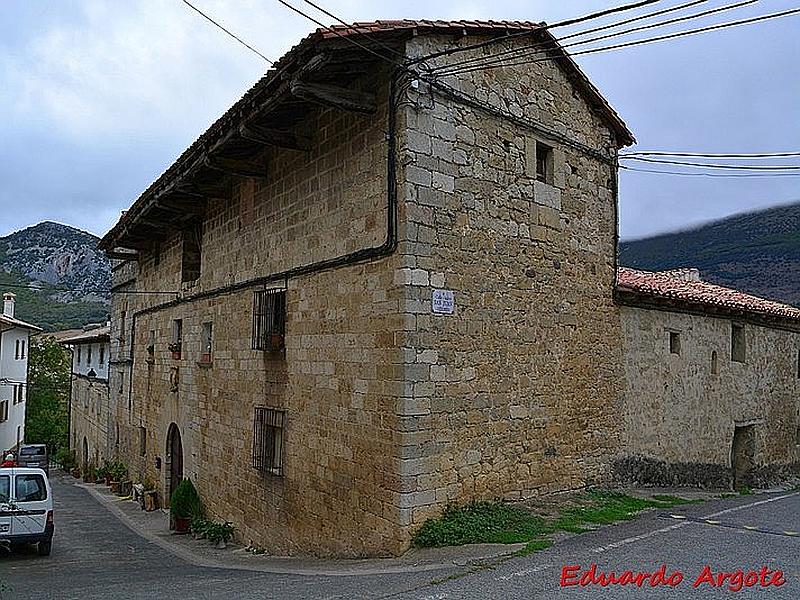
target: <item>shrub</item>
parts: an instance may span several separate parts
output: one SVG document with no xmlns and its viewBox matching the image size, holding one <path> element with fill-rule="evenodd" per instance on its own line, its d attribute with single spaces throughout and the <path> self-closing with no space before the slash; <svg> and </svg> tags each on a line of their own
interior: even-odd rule
<svg viewBox="0 0 800 600">
<path fill-rule="evenodd" d="M 222 542 L 226 543 L 232 539 L 234 531 L 234 527 L 230 522 L 219 523 L 210 522 L 206 524 L 205 530 L 205 534 L 210 543 L 215 544 Z"/>
<path fill-rule="evenodd" d="M 108 469 L 108 473 L 114 481 L 122 481 L 126 479 L 128 475 L 128 470 L 124 463 L 117 461 L 112 463 Z"/>
<path fill-rule="evenodd" d="M 61 466 L 64 471 L 71 471 L 76 465 L 76 459 L 74 451 L 67 448 L 61 448 L 56 455 L 56 460 Z"/>
<path fill-rule="evenodd" d="M 185 478 L 181 482 L 172 493 L 170 500 L 170 511 L 173 518 L 186 518 L 191 519 L 203 515 L 203 509 L 201 500 L 194 486 L 190 480 Z"/>
</svg>

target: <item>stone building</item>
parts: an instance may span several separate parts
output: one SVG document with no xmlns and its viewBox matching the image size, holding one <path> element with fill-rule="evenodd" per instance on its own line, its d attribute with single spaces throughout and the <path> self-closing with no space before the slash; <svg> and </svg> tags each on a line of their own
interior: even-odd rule
<svg viewBox="0 0 800 600">
<path fill-rule="evenodd" d="M 110 325 L 86 325 L 82 331 L 58 339 L 61 344 L 70 349 L 72 357 L 72 374 L 69 415 L 70 420 L 69 427 L 70 447 L 75 451 L 79 464 L 84 467 L 90 464 L 100 466 L 105 461 L 115 460 L 116 454 L 116 415 L 110 410 L 108 376 L 110 358 Z"/>
<path fill-rule="evenodd" d="M 637 427 L 634 408 L 662 357 L 657 352 L 663 332 L 678 333 L 690 374 L 699 368 L 688 327 L 715 345 L 724 326 L 706 315 L 654 310 L 657 304 L 621 286 L 615 298 L 617 223 L 616 151 L 634 140 L 624 124 L 547 31 L 532 23 L 396 21 L 317 31 L 297 45 L 140 196 L 100 244 L 115 261 L 109 377 L 115 448 L 136 477 L 159 481 L 165 502 L 182 476 L 193 479 L 211 516 L 233 522 L 241 540 L 278 554 L 392 555 L 405 549 L 415 528 L 449 504 L 500 497 L 512 499 L 584 487 L 616 475 L 637 478 L 647 471 L 711 473 L 705 466 L 685 469 L 678 463 L 725 465 L 718 443 L 736 433 L 720 423 L 718 440 L 706 431 L 702 451 L 681 454 L 666 433 L 682 414 L 671 395 L 648 396 L 653 426 Z M 752 410 L 730 404 L 724 414 L 745 429 L 761 420 L 786 432 L 796 423 L 784 376 L 772 383 L 782 391 L 753 398 Z M 784 437 L 772 441 L 761 429 L 739 434 L 760 444 L 759 464 L 788 464 Z M 757 330 L 754 312 L 742 311 L 747 343 L 776 339 L 789 352 L 790 334 Z M 549 60 L 519 61 L 506 53 L 537 43 Z M 718 378 L 730 389 L 762 363 L 745 364 Z M 672 358 L 675 369 L 658 375 L 680 379 L 683 366 Z M 701 397 L 687 383 L 687 397 L 697 406 Z M 663 407 L 673 420 L 654 418 Z"/>
<path fill-rule="evenodd" d="M 800 471 L 800 309 L 752 296 L 702 281 L 696 268 L 654 273 L 621 268 L 617 290 L 624 342 L 626 387 L 623 396 L 624 433 L 615 469 L 618 479 L 656 485 L 753 486 L 772 484 Z"/>
<path fill-rule="evenodd" d="M 32 333 L 39 332 L 40 328 L 15 318 L 16 295 L 7 291 L 3 296 L 3 307 L 0 316 L 0 452 L 15 450 L 25 439 L 25 421 L 28 391 L 27 376 L 29 341 Z"/>
</svg>

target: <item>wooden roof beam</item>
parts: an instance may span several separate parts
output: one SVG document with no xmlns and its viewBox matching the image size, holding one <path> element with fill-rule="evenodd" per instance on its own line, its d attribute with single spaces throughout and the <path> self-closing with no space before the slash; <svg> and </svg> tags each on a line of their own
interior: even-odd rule
<svg viewBox="0 0 800 600">
<path fill-rule="evenodd" d="M 207 156 L 204 162 L 204 167 L 242 177 L 257 178 L 266 178 L 266 167 L 261 164 L 242 160 L 210 156 Z"/>
<path fill-rule="evenodd" d="M 290 87 L 293 95 L 299 98 L 327 106 L 332 106 L 343 110 L 362 113 L 375 113 L 377 108 L 376 94 L 348 89 L 336 85 L 306 82 L 297 80 L 293 80 Z"/>
<path fill-rule="evenodd" d="M 241 137 L 247 140 L 271 146 L 301 151 L 307 151 L 312 148 L 311 137 L 298 133 L 265 127 L 255 124 L 242 124 L 239 129 L 239 133 Z"/>
</svg>

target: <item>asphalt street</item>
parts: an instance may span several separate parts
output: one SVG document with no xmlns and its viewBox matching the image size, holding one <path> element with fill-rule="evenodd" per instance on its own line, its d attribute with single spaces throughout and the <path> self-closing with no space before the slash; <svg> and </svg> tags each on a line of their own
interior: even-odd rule
<svg viewBox="0 0 800 600">
<path fill-rule="evenodd" d="M 315 576 L 268 573 L 196 566 L 133 532 L 83 488 L 56 480 L 54 487 L 57 532 L 51 557 L 40 557 L 32 550 L 0 558 L 0 599 L 141 599 L 172 597 L 207 599 L 319 598 L 390 598 L 443 600 L 451 598 L 549 599 L 564 595 L 583 598 L 771 598 L 785 600 L 800 598 L 800 538 L 783 532 L 800 531 L 800 493 L 789 492 L 731 498 L 664 512 L 650 512 L 632 521 L 561 541 L 546 551 L 490 565 L 463 567 L 452 565 L 437 571 L 339 576 Z M 656 571 L 664 563 L 668 574 L 680 571 L 684 581 L 677 586 L 593 585 L 560 587 L 563 567 L 581 565 L 572 582 L 594 562 L 598 571 Z M 730 590 L 728 579 L 722 587 L 691 586 L 706 564 L 714 572 L 759 569 L 783 570 L 784 585 L 744 587 L 739 591 Z"/>
</svg>

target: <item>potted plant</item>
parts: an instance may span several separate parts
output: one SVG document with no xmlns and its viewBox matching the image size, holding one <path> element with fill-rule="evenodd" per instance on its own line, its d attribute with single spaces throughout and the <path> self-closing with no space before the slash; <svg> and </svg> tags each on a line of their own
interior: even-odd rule
<svg viewBox="0 0 800 600">
<path fill-rule="evenodd" d="M 201 517 L 203 513 L 203 509 L 201 501 L 194 486 L 190 480 L 185 478 L 181 482 L 173 492 L 170 498 L 170 517 L 176 533 L 187 533 L 193 519 Z"/>
<path fill-rule="evenodd" d="M 172 358 L 178 360 L 181 358 L 181 349 L 182 345 L 181 342 L 174 342 L 169 344 L 168 348 L 172 354 Z"/>
<path fill-rule="evenodd" d="M 96 470 L 93 463 L 90 462 L 87 466 L 83 473 L 83 481 L 86 483 L 93 483 L 96 479 Z"/>
<path fill-rule="evenodd" d="M 124 481 L 127 477 L 128 472 L 127 467 L 122 463 L 118 461 L 112 464 L 110 470 L 111 478 L 110 485 L 112 493 L 117 494 L 120 490 L 120 482 Z"/>
<path fill-rule="evenodd" d="M 72 476 L 77 479 L 80 479 L 82 475 L 81 469 L 77 466 L 72 469 Z"/>
<path fill-rule="evenodd" d="M 275 352 L 282 350 L 284 347 L 284 335 L 279 333 L 271 333 L 270 340 L 271 350 Z"/>
</svg>

